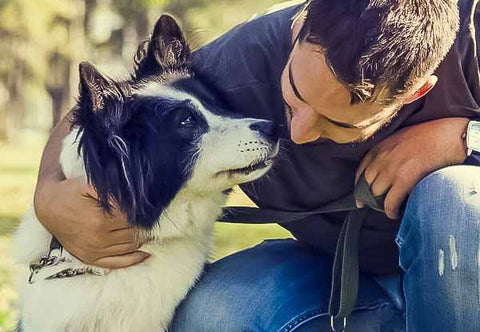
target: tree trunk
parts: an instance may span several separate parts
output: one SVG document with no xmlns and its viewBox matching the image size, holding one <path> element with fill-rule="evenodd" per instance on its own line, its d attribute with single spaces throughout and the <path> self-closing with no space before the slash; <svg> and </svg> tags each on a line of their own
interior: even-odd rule
<svg viewBox="0 0 480 332">
<path fill-rule="evenodd" d="M 25 113 L 24 68 L 22 64 L 17 61 L 11 65 L 16 69 L 11 71 L 10 72 L 7 78 L 7 85 L 6 87 L 9 92 L 9 96 L 2 116 L 0 127 L 0 138 L 6 141 L 12 141 L 16 132 L 24 127 Z"/>
<path fill-rule="evenodd" d="M 46 88 L 52 100 L 52 129 L 60 121 L 64 113 L 66 112 L 70 98 L 70 74 L 71 60 L 56 52 L 50 57 L 49 64 L 50 71 L 51 73 L 50 82 L 47 82 Z"/>
</svg>

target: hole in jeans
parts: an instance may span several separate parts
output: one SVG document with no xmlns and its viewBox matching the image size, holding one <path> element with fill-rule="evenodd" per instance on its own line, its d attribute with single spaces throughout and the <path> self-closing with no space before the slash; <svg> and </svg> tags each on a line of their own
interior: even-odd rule
<svg viewBox="0 0 480 332">
<path fill-rule="evenodd" d="M 458 265 L 458 254 L 456 248 L 456 244 L 455 237 L 452 235 L 450 235 L 449 238 L 450 257 L 451 263 L 451 267 L 453 271 L 455 271 Z"/>
<path fill-rule="evenodd" d="M 440 276 L 443 276 L 444 274 L 445 265 L 444 258 L 444 252 L 441 248 L 439 251 L 439 258 L 438 271 Z"/>
</svg>

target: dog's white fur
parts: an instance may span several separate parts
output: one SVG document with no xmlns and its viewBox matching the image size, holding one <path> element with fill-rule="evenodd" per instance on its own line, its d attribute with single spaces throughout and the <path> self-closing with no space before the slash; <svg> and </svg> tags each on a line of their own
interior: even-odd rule
<svg viewBox="0 0 480 332">
<path fill-rule="evenodd" d="M 160 220 L 153 229 L 145 234 L 151 241 L 141 248 L 152 256 L 142 263 L 125 269 L 109 270 L 92 267 L 103 276 L 86 275 L 54 280 L 43 280 L 47 276 L 69 267 L 78 268 L 87 266 L 67 252 L 63 253 L 70 260 L 56 266 L 44 268 L 36 276 L 33 285 L 24 280 L 20 284 L 20 309 L 23 332 L 36 332 L 76 331 L 80 332 L 107 331 L 117 332 L 122 331 L 157 331 L 166 330 L 173 316 L 175 309 L 200 275 L 211 249 L 213 225 L 225 201 L 225 196 L 222 191 L 236 184 L 253 180 L 264 174 L 269 169 L 265 168 L 247 174 L 231 174 L 220 171 L 248 166 L 278 151 L 278 146 L 274 147 L 257 132 L 249 129 L 252 119 L 228 119 L 215 115 L 204 108 L 201 102 L 186 94 L 162 86 L 150 87 L 138 93 L 150 94 L 154 91 L 173 98 L 194 100 L 196 106 L 206 119 L 211 130 L 203 136 L 199 146 L 199 156 L 193 167 L 192 176 L 161 215 Z M 48 251 L 51 236 L 38 221 L 32 209 L 16 232 L 14 240 L 18 261 L 27 264 L 35 262 Z M 76 129 L 65 138 L 61 158 L 62 169 L 68 178 L 86 177 L 82 159 L 77 153 Z"/>
</svg>

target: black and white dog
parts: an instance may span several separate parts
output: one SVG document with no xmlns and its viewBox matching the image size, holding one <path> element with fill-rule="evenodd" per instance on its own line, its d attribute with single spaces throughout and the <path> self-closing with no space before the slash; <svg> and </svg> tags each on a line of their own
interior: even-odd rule
<svg viewBox="0 0 480 332">
<path fill-rule="evenodd" d="M 174 18 L 164 15 L 158 20 L 151 38 L 137 54 L 135 72 L 130 80 L 116 81 L 104 76 L 88 63 L 80 64 L 80 96 L 73 119 L 73 130 L 64 140 L 60 161 L 65 175 L 69 178 L 84 176 L 96 189 L 102 207 L 108 212 L 115 203 L 126 214 L 131 225 L 137 226 L 150 241 L 141 248 L 152 255 L 145 262 L 125 269 L 109 270 L 86 265 L 64 250 L 54 263 L 35 270 L 31 280 L 22 282 L 20 289 L 20 303 L 21 329 L 26 332 L 85 331 L 155 331 L 166 330 L 177 306 L 200 275 L 211 249 L 213 225 L 225 201 L 225 190 L 237 184 L 255 180 L 268 171 L 278 150 L 276 131 L 271 123 L 263 120 L 227 117 L 215 104 L 207 89 L 189 68 L 190 50 Z M 30 264 L 46 254 L 52 237 L 41 225 L 32 212 L 23 222 L 15 235 L 16 253 L 20 262 Z"/>
</svg>

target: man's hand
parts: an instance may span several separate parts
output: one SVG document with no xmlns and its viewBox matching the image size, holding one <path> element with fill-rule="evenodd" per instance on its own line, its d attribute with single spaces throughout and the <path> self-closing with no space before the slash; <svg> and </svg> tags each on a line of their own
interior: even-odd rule
<svg viewBox="0 0 480 332">
<path fill-rule="evenodd" d="M 127 267 L 141 262 L 147 258 L 149 254 L 136 250 L 142 245 L 134 229 L 129 228 L 125 217 L 117 211 L 113 211 L 112 215 L 105 214 L 102 209 L 98 207 L 97 201 L 91 197 L 96 197 L 95 191 L 81 179 L 73 179 L 65 180 L 59 161 L 63 141 L 70 130 L 70 111 L 54 129 L 45 149 L 42 158 L 34 201 L 36 215 L 42 225 L 61 242 L 65 249 L 85 263 L 106 268 L 118 268 Z"/>
<path fill-rule="evenodd" d="M 141 262 L 147 258 L 148 254 L 137 250 L 141 245 L 136 231 L 128 226 L 125 216 L 117 211 L 113 211 L 112 215 L 106 214 L 97 204 L 95 191 L 82 179 L 70 179 L 61 181 L 50 181 L 38 185 L 35 197 L 35 208 L 37 217 L 41 220 L 43 225 L 61 242 L 65 249 L 85 263 L 106 268 L 118 268 L 127 267 Z"/>
<path fill-rule="evenodd" d="M 432 172 L 450 165 L 462 164 L 466 158 L 466 147 L 462 137 L 468 124 L 469 118 L 446 118 L 427 122 L 405 128 L 390 136 L 371 149 L 364 157 L 357 170 L 355 184 L 364 170 L 366 180 L 369 185 L 374 196 L 378 197 L 387 193 L 384 205 L 386 215 L 391 219 L 400 219 L 399 208 L 418 182 L 427 175 Z M 356 202 L 359 207 L 363 206 L 362 202 Z"/>
</svg>

